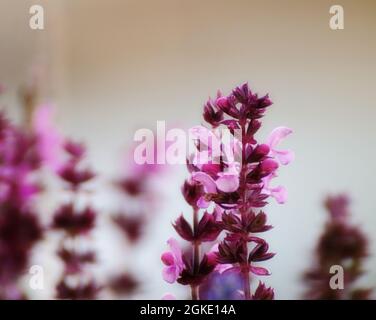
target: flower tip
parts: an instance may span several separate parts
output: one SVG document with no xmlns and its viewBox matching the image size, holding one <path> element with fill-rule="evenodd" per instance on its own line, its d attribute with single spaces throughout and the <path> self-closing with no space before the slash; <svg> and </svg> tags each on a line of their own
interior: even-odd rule
<svg viewBox="0 0 376 320">
<path fill-rule="evenodd" d="M 162 253 L 161 257 L 161 261 L 167 266 L 169 266 L 173 264 L 173 257 L 171 253 L 166 251 L 167 252 Z"/>
<path fill-rule="evenodd" d="M 220 108 L 222 109 L 227 107 L 228 105 L 228 99 L 226 97 L 222 96 L 216 99 L 216 105 Z"/>
</svg>

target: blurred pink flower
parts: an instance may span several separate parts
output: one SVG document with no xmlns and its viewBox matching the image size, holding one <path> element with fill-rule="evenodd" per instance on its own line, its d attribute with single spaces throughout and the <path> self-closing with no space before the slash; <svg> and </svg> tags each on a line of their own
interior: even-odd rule
<svg viewBox="0 0 376 320">
<path fill-rule="evenodd" d="M 170 238 L 167 242 L 169 246 L 171 251 L 164 252 L 161 257 L 162 262 L 167 266 L 163 270 L 163 278 L 166 282 L 171 283 L 175 282 L 184 268 L 184 264 L 182 258 L 182 252 L 176 239 Z"/>
<path fill-rule="evenodd" d="M 282 140 L 293 132 L 292 129 L 285 127 L 277 127 L 272 131 L 267 140 L 267 144 L 270 148 L 270 155 L 276 158 L 282 165 L 286 165 L 293 161 L 295 156 L 293 151 L 289 150 L 278 150 L 275 148 L 280 142 Z"/>
<path fill-rule="evenodd" d="M 42 237 L 44 229 L 41 225 L 35 206 L 34 195 L 41 190 L 37 173 L 40 163 L 34 136 L 29 132 L 10 123 L 4 115 L 0 112 L 0 235 L 0 299 L 23 299 L 27 298 L 21 285 L 20 281 L 29 265 L 33 247 Z"/>
<path fill-rule="evenodd" d="M 40 155 L 42 159 L 52 170 L 57 171 L 61 168 L 62 164 L 61 157 L 61 152 L 63 148 L 64 140 L 62 136 L 58 131 L 53 124 L 53 106 L 46 104 L 40 106 L 35 112 L 32 122 L 33 129 L 37 135 L 38 141 L 38 147 Z"/>
</svg>

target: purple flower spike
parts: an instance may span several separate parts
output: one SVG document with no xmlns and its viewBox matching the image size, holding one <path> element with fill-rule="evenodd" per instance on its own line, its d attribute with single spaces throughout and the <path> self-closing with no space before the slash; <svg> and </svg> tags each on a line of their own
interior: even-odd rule
<svg viewBox="0 0 376 320">
<path fill-rule="evenodd" d="M 40 183 L 35 178 L 41 165 L 41 159 L 38 146 L 39 140 L 34 134 L 15 126 L 6 119 L 4 115 L 0 112 L 0 299 L 26 299 L 27 297 L 19 281 L 29 267 L 32 250 L 35 244 L 42 238 L 44 231 L 34 205 L 36 195 L 42 191 Z"/>
<path fill-rule="evenodd" d="M 328 212 L 328 219 L 324 229 L 318 241 L 316 248 L 313 266 L 305 273 L 303 278 L 307 287 L 304 298 L 312 299 L 335 300 L 345 300 L 370 299 L 373 292 L 373 288 L 360 288 L 355 284 L 364 272 L 363 266 L 368 254 L 368 241 L 366 236 L 358 226 L 353 226 L 350 221 L 349 198 L 346 194 L 328 196 L 324 201 L 324 205 Z M 340 266 L 343 268 L 344 282 L 344 286 L 343 290 L 336 290 L 331 288 L 330 281 L 333 275 L 330 271 L 331 266 Z"/>
<path fill-rule="evenodd" d="M 267 223 L 267 215 L 261 208 L 265 207 L 269 198 L 274 197 L 278 203 L 285 203 L 287 199 L 287 190 L 281 186 L 271 186 L 272 179 L 276 177 L 280 166 L 289 164 L 294 158 L 293 152 L 276 148 L 280 141 L 292 133 L 291 129 L 284 127 L 274 129 L 266 143 L 258 143 L 255 135 L 261 127 L 261 119 L 272 103 L 268 95 L 260 97 L 246 83 L 235 88 L 230 95 L 223 96 L 220 92 L 214 101 L 210 99 L 204 107 L 204 119 L 210 125 L 211 129 L 200 126 L 193 127 L 190 132 L 197 142 L 197 152 L 191 157 L 192 161 L 188 166 L 193 184 L 184 184 L 183 191 L 185 199 L 193 207 L 193 220 L 191 224 L 182 216 L 175 221 L 174 228 L 184 240 L 191 242 L 192 251 L 190 256 L 183 255 L 184 266 L 177 281 L 183 284 L 191 284 L 192 299 L 199 299 L 197 288 L 204 284 L 209 275 L 208 270 L 217 272 L 222 269 L 236 271 L 242 278 L 242 299 L 274 299 L 274 291 L 261 284 L 252 296 L 249 277 L 270 275 L 269 271 L 258 264 L 273 257 L 274 253 L 269 253 L 269 247 L 265 240 L 252 234 L 266 232 L 272 228 Z M 206 259 L 201 257 L 201 244 L 206 241 L 217 241 L 216 249 L 203 255 Z M 228 142 L 222 139 L 228 132 L 231 138 Z M 222 241 L 218 241 L 221 231 L 225 233 Z M 228 131 L 224 133 L 218 129 L 224 129 Z"/>
</svg>

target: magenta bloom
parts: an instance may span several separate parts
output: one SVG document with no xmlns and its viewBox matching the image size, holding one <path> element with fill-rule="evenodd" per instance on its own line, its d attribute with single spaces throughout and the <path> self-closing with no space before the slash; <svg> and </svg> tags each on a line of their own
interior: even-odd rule
<svg viewBox="0 0 376 320">
<path fill-rule="evenodd" d="M 271 174 L 261 180 L 263 181 L 263 193 L 274 198 L 280 204 L 284 204 L 287 200 L 287 198 L 288 194 L 286 188 L 282 186 L 271 187 L 270 184 L 271 180 L 275 177 L 276 177 L 276 174 Z"/>
<path fill-rule="evenodd" d="M 239 186 L 239 171 L 234 168 L 226 172 L 218 172 L 216 180 L 215 180 L 208 174 L 204 172 L 197 172 L 191 175 L 194 181 L 202 183 L 208 194 L 209 193 L 216 193 L 217 189 L 224 192 L 233 192 L 237 190 Z"/>
<path fill-rule="evenodd" d="M 359 300 L 372 299 L 373 287 L 360 287 L 358 283 L 361 277 L 365 272 L 364 263 L 369 254 L 369 243 L 367 237 L 359 226 L 353 225 L 350 220 L 350 200 L 347 194 L 329 195 L 324 201 L 324 205 L 327 210 L 328 218 L 325 226 L 316 246 L 315 254 L 310 269 L 304 275 L 304 280 L 307 287 L 305 298 L 311 299 L 334 300 Z M 344 290 L 333 290 L 329 285 L 332 274 L 327 271 L 334 265 L 341 265 L 344 269 Z"/>
<path fill-rule="evenodd" d="M 282 165 L 286 165 L 293 161 L 295 156 L 293 151 L 289 150 L 277 150 L 276 147 L 281 141 L 282 140 L 292 133 L 292 129 L 285 127 L 276 127 L 269 136 L 266 144 L 269 146 L 270 150 L 270 154 L 271 156 L 276 158 Z"/>
<path fill-rule="evenodd" d="M 40 163 L 34 135 L 13 125 L 0 112 L 0 299 L 22 299 L 27 298 L 18 282 L 24 274 L 29 265 L 33 246 L 42 238 L 44 230 L 34 206 L 34 197 L 41 189 L 39 182 L 36 178 Z"/>
<path fill-rule="evenodd" d="M 177 241 L 173 238 L 170 238 L 167 242 L 171 250 L 162 254 L 161 259 L 166 266 L 163 270 L 163 279 L 169 283 L 173 283 L 177 280 L 181 273 L 184 267 L 182 256 L 182 252 Z"/>
<path fill-rule="evenodd" d="M 267 224 L 267 215 L 261 208 L 265 207 L 269 198 L 274 197 L 278 203 L 285 203 L 288 194 L 283 186 L 271 186 L 271 180 L 276 176 L 280 165 L 286 165 L 294 159 L 293 151 L 276 149 L 279 142 L 293 131 L 282 126 L 273 130 L 266 143 L 259 143 L 255 137 L 262 124 L 260 120 L 272 103 L 267 95 L 260 97 L 251 91 L 247 83 L 235 88 L 227 97 L 218 92 L 216 100 L 211 99 L 205 104 L 203 116 L 212 129 L 201 126 L 191 128 L 190 135 L 194 138 L 196 153 L 189 158 L 188 168 L 191 174 L 189 181 L 194 185 L 183 188 L 185 199 L 193 207 L 193 221 L 190 225 L 182 216 L 175 222 L 174 226 L 179 235 L 193 246 L 191 257 L 183 254 L 184 268 L 177 282 L 191 285 L 193 299 L 198 299 L 200 294 L 199 288 L 213 271 L 217 271 L 221 278 L 221 269 L 240 275 L 243 290 L 239 295 L 245 299 L 270 299 L 274 297 L 274 291 L 261 284 L 253 295 L 250 286 L 251 276 L 265 276 L 271 273 L 258 264 L 272 258 L 275 254 L 270 252 L 267 242 L 258 235 L 252 234 L 266 232 L 272 227 Z M 200 245 L 204 240 L 217 241 L 222 230 L 226 234 L 215 250 L 209 251 L 201 260 Z M 199 209 L 214 208 L 213 214 Z"/>
<path fill-rule="evenodd" d="M 60 299 L 95 299 L 101 288 L 87 270 L 86 265 L 96 262 L 96 255 L 94 250 L 81 251 L 73 240 L 87 235 L 94 229 L 97 215 L 96 211 L 87 203 L 83 208 L 77 204 L 81 192 L 84 191 L 84 185 L 93 179 L 95 175 L 89 168 L 82 166 L 82 162 L 86 153 L 85 145 L 66 139 L 61 142 L 59 137 L 59 149 L 57 149 L 59 157 L 55 158 L 56 154 L 47 154 L 45 159 L 51 167 L 55 170 L 55 174 L 59 177 L 64 184 L 68 185 L 71 196 L 69 201 L 61 204 L 59 208 L 55 211 L 51 227 L 52 229 L 62 231 L 63 235 L 62 241 L 59 243 L 58 254 L 64 265 L 63 272 L 56 286 L 56 297 Z M 73 283 L 67 280 L 68 275 L 75 280 Z M 47 118 L 48 111 L 43 110 L 42 114 Z M 52 142 L 45 138 L 45 144 Z M 60 156 L 64 157 L 62 160 Z"/>
<path fill-rule="evenodd" d="M 49 105 L 41 105 L 35 112 L 32 125 L 35 132 L 38 138 L 38 147 L 40 155 L 42 159 L 52 170 L 57 171 L 59 170 L 63 163 L 62 157 L 64 140 L 56 128 L 53 123 L 53 107 Z"/>
<path fill-rule="evenodd" d="M 234 136 L 231 152 L 226 148 L 226 143 L 219 144 L 220 150 L 226 150 L 224 158 L 216 167 L 217 171 L 207 169 L 205 165 L 193 166 L 192 178 L 203 185 L 206 192 L 202 198 L 200 204 L 209 205 L 202 200 L 208 202 L 212 201 L 224 209 L 221 219 L 221 226 L 227 232 L 224 241 L 218 245 L 218 262 L 223 265 L 232 265 L 232 270 L 237 270 L 243 275 L 244 291 L 244 298 L 249 299 L 261 297 L 268 298 L 273 297 L 272 290 L 261 285 L 255 294 L 251 294 L 249 283 L 251 275 L 264 276 L 270 274 L 268 270 L 256 264 L 272 258 L 274 253 L 269 252 L 269 246 L 263 238 L 253 236 L 252 233 L 265 232 L 271 228 L 266 223 L 266 213 L 256 210 L 265 206 L 269 197 L 274 197 L 278 203 L 284 203 L 287 198 L 287 192 L 283 186 L 271 187 L 271 180 L 276 177 L 279 164 L 286 165 L 294 159 L 294 152 L 287 150 L 276 149 L 281 140 L 293 132 L 290 128 L 280 127 L 273 130 L 266 143 L 258 143 L 255 135 L 261 126 L 261 119 L 268 108 L 272 103 L 267 95 L 260 98 L 249 88 L 248 83 L 236 88 L 227 96 L 218 96 L 216 102 L 211 104 L 212 111 L 206 107 L 206 120 L 211 114 L 216 116 L 216 110 L 222 111 L 221 119 L 206 121 L 215 128 L 221 126 L 226 127 Z M 249 249 L 249 243 L 253 245 Z"/>
</svg>

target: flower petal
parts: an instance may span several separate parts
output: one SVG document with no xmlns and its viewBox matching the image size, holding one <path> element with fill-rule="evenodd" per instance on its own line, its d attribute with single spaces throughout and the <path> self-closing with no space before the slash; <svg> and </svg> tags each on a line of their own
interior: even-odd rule
<svg viewBox="0 0 376 320">
<path fill-rule="evenodd" d="M 235 192 L 239 187 L 239 179 L 238 175 L 236 175 L 229 173 L 219 173 L 220 177 L 217 179 L 215 183 L 218 189 L 224 192 Z"/>
<path fill-rule="evenodd" d="M 295 155 L 293 151 L 289 150 L 272 150 L 272 153 L 274 153 L 274 155 L 282 165 L 286 165 L 293 161 L 295 157 Z"/>
<path fill-rule="evenodd" d="M 175 239 L 171 237 L 167 242 L 170 247 L 171 251 L 174 256 L 176 265 L 180 268 L 182 269 L 184 265 L 183 263 L 182 256 L 182 251 L 176 239 Z"/>
<path fill-rule="evenodd" d="M 198 208 L 205 209 L 209 207 L 210 203 L 211 202 L 206 201 L 204 197 L 200 197 L 197 202 L 197 204 Z"/>
<path fill-rule="evenodd" d="M 196 172 L 192 174 L 192 179 L 195 181 L 202 183 L 207 193 L 217 193 L 216 184 L 214 180 L 207 174 L 203 172 Z"/>
<path fill-rule="evenodd" d="M 267 269 L 260 267 L 251 266 L 250 271 L 255 274 L 257 275 L 261 275 L 265 276 L 266 275 L 270 275 L 269 271 Z"/>
<path fill-rule="evenodd" d="M 177 272 L 176 266 L 170 266 L 163 269 L 162 274 L 164 280 L 169 283 L 174 283 L 178 277 Z"/>
<path fill-rule="evenodd" d="M 162 254 L 161 259 L 163 263 L 167 266 L 170 266 L 174 264 L 174 257 L 171 252 L 166 252 Z"/>
<path fill-rule="evenodd" d="M 53 125 L 52 121 L 53 115 L 53 107 L 49 105 L 41 105 L 35 112 L 33 116 L 32 123 L 33 129 L 36 133 L 38 137 L 38 149 L 43 161 L 50 166 L 52 170 L 57 171 L 61 168 L 62 164 L 60 158 L 60 153 L 63 147 L 63 138 Z"/>
<path fill-rule="evenodd" d="M 287 127 L 277 127 L 272 131 L 267 140 L 267 143 L 271 149 L 274 149 L 275 146 L 280 143 L 280 141 L 286 137 L 293 132 L 292 129 L 291 129 Z"/>
<path fill-rule="evenodd" d="M 283 204 L 287 201 L 288 195 L 287 189 L 282 186 L 278 186 L 276 187 L 271 189 L 271 196 L 274 197 L 279 204 Z"/>
</svg>

